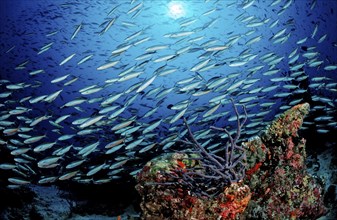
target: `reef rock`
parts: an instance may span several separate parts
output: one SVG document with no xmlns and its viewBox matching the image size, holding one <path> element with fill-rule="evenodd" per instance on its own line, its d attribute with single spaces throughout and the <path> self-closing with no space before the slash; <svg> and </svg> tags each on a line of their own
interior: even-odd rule
<svg viewBox="0 0 337 220">
<path fill-rule="evenodd" d="M 258 136 L 243 144 L 247 150 L 247 159 L 248 165 L 244 182 L 249 186 L 252 191 L 252 198 L 244 214 L 246 219 L 315 219 L 324 214 L 326 209 L 323 204 L 322 187 L 318 185 L 313 177 L 307 172 L 305 164 L 306 156 L 305 146 L 306 140 L 298 136 L 298 130 L 301 126 L 304 118 L 309 112 L 309 104 L 305 103 L 293 107 L 277 118 L 272 123 L 261 136 Z"/>
<path fill-rule="evenodd" d="M 28 187 L 24 187 L 18 188 L 14 190 L 10 189 L 4 189 L 0 190 L 2 192 L 3 199 L 2 203 L 8 203 L 6 204 L 2 204 L 0 210 L 0 219 L 6 220 L 17 219 L 29 219 L 48 220 L 67 219 L 71 214 L 71 207 L 68 201 L 60 196 L 60 191 L 55 187 L 47 187 L 41 186 L 31 185 Z"/>
<path fill-rule="evenodd" d="M 213 198 L 205 196 L 192 194 L 189 190 L 184 189 L 180 187 L 179 183 L 173 184 L 169 174 L 175 175 L 176 170 L 185 170 L 190 168 L 199 166 L 195 161 L 190 159 L 193 155 L 178 153 L 164 155 L 156 158 L 146 164 L 139 176 L 136 188 L 142 197 L 141 207 L 142 211 L 142 219 L 161 220 L 165 219 L 176 220 L 182 220 L 186 219 L 193 220 L 224 219 L 235 219 L 237 215 L 244 211 L 250 201 L 251 195 L 249 187 L 241 182 L 232 184 L 228 187 L 224 188 L 223 193 Z"/>
</svg>

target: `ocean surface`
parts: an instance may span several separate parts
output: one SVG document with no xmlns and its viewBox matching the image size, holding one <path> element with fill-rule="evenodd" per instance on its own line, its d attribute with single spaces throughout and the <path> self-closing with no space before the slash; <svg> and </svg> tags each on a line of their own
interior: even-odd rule
<svg viewBox="0 0 337 220">
<path fill-rule="evenodd" d="M 75 1 L 1 0 L 0 5 L 1 16 L 0 35 L 0 98 L 1 184 L 12 189 L 29 183 L 40 184 L 51 184 L 61 181 L 101 184 L 134 176 L 148 160 L 163 153 L 184 150 L 177 140 L 184 139 L 187 132 L 183 117 L 191 127 L 197 140 L 211 152 L 221 152 L 228 138 L 226 134 L 209 129 L 210 125 L 225 128 L 233 134 L 237 131 L 237 119 L 233 104 L 237 105 L 239 118 L 243 119 L 246 111 L 248 120 L 241 130 L 240 142 L 259 134 L 275 117 L 296 104 L 307 102 L 311 105 L 311 111 L 301 130 L 306 138 L 321 147 L 327 142 L 336 142 L 337 122 L 337 0 L 297 0 L 275 1 L 207 0 L 169 1 L 161 0 Z"/>
</svg>

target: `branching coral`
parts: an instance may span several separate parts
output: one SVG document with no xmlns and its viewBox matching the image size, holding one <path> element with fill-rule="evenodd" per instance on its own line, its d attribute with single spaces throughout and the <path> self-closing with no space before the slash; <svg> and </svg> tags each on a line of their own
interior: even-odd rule
<svg viewBox="0 0 337 220">
<path fill-rule="evenodd" d="M 237 130 L 234 138 L 227 129 L 210 126 L 211 129 L 225 132 L 228 136 L 229 140 L 225 145 L 225 157 L 223 158 L 207 151 L 196 139 L 193 134 L 185 118 L 184 121 L 188 131 L 190 140 L 187 139 L 180 141 L 189 145 L 193 145 L 195 149 L 194 153 L 199 156 L 196 158 L 191 158 L 199 161 L 200 166 L 185 170 L 178 170 L 171 174 L 171 177 L 176 180 L 176 183 L 188 189 L 193 193 L 200 195 L 205 195 L 211 197 L 215 196 L 222 192 L 225 187 L 237 182 L 243 179 L 245 174 L 245 149 L 237 145 L 237 142 L 240 137 L 241 130 L 247 119 L 247 113 L 244 105 L 243 108 L 245 116 L 242 122 L 240 120 L 239 112 L 233 100 L 231 100 L 234 108 L 237 119 Z"/>
</svg>

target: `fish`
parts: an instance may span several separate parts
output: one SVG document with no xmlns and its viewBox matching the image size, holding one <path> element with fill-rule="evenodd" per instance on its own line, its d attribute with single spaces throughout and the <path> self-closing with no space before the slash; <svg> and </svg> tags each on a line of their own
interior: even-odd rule
<svg viewBox="0 0 337 220">
<path fill-rule="evenodd" d="M 141 85 L 136 91 L 138 93 L 142 92 L 142 91 L 148 87 L 156 78 L 157 76 L 155 75 L 153 76 L 145 82 L 143 82 L 145 83 Z"/>
<path fill-rule="evenodd" d="M 241 8 L 244 9 L 246 9 L 254 4 L 255 0 L 248 0 L 250 1 L 246 1 L 246 2 L 242 4 Z"/>
<path fill-rule="evenodd" d="M 12 150 L 10 154 L 14 156 L 18 156 L 24 154 L 30 150 L 32 149 L 28 148 L 17 148 L 19 149 Z"/>
<path fill-rule="evenodd" d="M 119 124 L 118 124 L 111 128 L 112 131 L 118 130 L 122 128 L 124 128 L 128 126 L 135 121 L 133 120 L 135 119 L 131 119 L 129 120 L 128 120 Z"/>
<path fill-rule="evenodd" d="M 155 52 L 159 50 L 163 50 L 169 48 L 170 45 L 166 44 L 158 44 L 160 45 L 155 45 L 147 47 L 145 50 L 147 52 Z"/>
<path fill-rule="evenodd" d="M 113 147 L 112 147 L 105 152 L 105 154 L 111 154 L 119 150 L 126 145 L 122 144 L 118 144 L 120 145 L 117 145 Z"/>
<path fill-rule="evenodd" d="M 324 67 L 324 70 L 328 71 L 332 71 L 337 69 L 337 65 L 328 65 Z"/>
<path fill-rule="evenodd" d="M 74 161 L 66 165 L 66 169 L 72 169 L 79 166 L 85 162 L 87 160 L 84 159 L 80 160 Z"/>
<path fill-rule="evenodd" d="M 316 24 L 314 29 L 311 35 L 312 40 L 315 36 L 318 30 L 318 24 Z"/>
<path fill-rule="evenodd" d="M 304 37 L 306 38 L 301 39 L 296 42 L 298 44 L 303 44 L 305 42 L 307 42 L 305 41 L 309 38 L 308 37 Z"/>
<path fill-rule="evenodd" d="M 227 49 L 230 47 L 227 45 L 216 45 L 218 46 L 213 46 L 205 47 L 205 49 L 203 50 L 210 52 L 222 51 Z"/>
<path fill-rule="evenodd" d="M 270 86 L 262 89 L 261 92 L 269 92 L 273 90 L 274 90 L 280 86 L 276 85 L 273 85 L 275 86 Z"/>
<path fill-rule="evenodd" d="M 178 32 L 171 33 L 164 35 L 164 37 L 169 38 L 175 38 L 186 37 L 195 33 L 194 31 L 182 31 Z"/>
<path fill-rule="evenodd" d="M 100 143 L 100 141 L 97 141 L 97 142 L 90 144 L 82 148 L 78 153 L 78 155 L 82 155 L 80 156 L 85 157 L 95 150 L 99 145 Z"/>
<path fill-rule="evenodd" d="M 53 176 L 49 177 L 45 177 L 41 178 L 38 182 L 38 184 L 46 184 L 55 182 L 58 178 Z"/>
<path fill-rule="evenodd" d="M 41 116 L 34 119 L 34 120 L 28 125 L 32 127 L 45 120 L 49 119 L 51 116 L 45 115 L 43 116 Z"/>
<path fill-rule="evenodd" d="M 106 33 L 111 27 L 115 22 L 116 20 L 116 18 L 112 18 L 108 23 L 104 29 L 103 29 L 102 33 Z"/>
<path fill-rule="evenodd" d="M 139 150 L 140 155 L 141 154 L 146 152 L 154 148 L 154 147 L 158 144 L 154 143 L 152 144 L 151 144 Z"/>
<path fill-rule="evenodd" d="M 119 167 L 123 166 L 124 164 L 128 162 L 128 160 L 123 160 L 118 162 L 117 162 L 113 164 L 109 167 L 109 169 L 114 170 Z M 118 172 L 120 172 L 119 169 Z"/>
<path fill-rule="evenodd" d="M 167 61 L 171 59 L 172 59 L 178 55 L 174 54 L 168 54 L 170 55 L 165 55 L 158 58 L 154 60 L 153 61 L 153 62 L 158 63 L 158 62 Z"/>
<path fill-rule="evenodd" d="M 86 62 L 91 59 L 94 55 L 95 54 L 91 54 L 89 55 L 88 55 L 83 58 L 79 61 L 78 61 L 77 65 L 80 65 L 84 63 L 85 62 Z"/>
<path fill-rule="evenodd" d="M 136 46 L 145 42 L 149 41 L 151 38 L 152 37 L 144 37 L 144 38 L 139 40 L 135 42 L 133 42 L 133 46 Z"/>
<path fill-rule="evenodd" d="M 39 141 L 48 136 L 44 135 L 40 135 L 42 136 L 36 136 L 29 138 L 25 140 L 24 141 L 25 144 L 31 144 Z"/>
<path fill-rule="evenodd" d="M 143 73 L 142 71 L 138 71 L 136 72 L 132 72 L 119 78 L 117 81 L 120 82 L 126 81 L 137 77 Z"/>
<path fill-rule="evenodd" d="M 198 19 L 190 19 L 186 21 L 184 21 L 178 25 L 180 25 L 180 27 L 185 27 L 189 26 L 198 21 Z"/>
<path fill-rule="evenodd" d="M 81 129 L 88 127 L 98 122 L 104 118 L 105 117 L 107 116 L 104 115 L 100 115 L 92 118 L 90 118 L 82 123 L 82 125 L 81 123 L 78 127 Z"/>
<path fill-rule="evenodd" d="M 141 31 L 138 31 L 132 34 L 126 38 L 125 39 L 124 41 L 129 41 L 137 37 L 143 33 L 143 30 L 139 30 Z M 128 49 L 129 47 L 130 49 L 129 45 L 126 45 L 125 47 Z M 130 44 L 131 47 L 133 45 L 131 44 Z M 125 49 L 122 50 L 125 51 Z"/>
<path fill-rule="evenodd" d="M 98 87 L 91 88 L 81 92 L 82 95 L 90 95 L 94 93 L 96 93 L 102 90 L 104 88 L 102 87 L 96 86 Z"/>
<path fill-rule="evenodd" d="M 284 97 L 288 97 L 292 95 L 292 93 L 286 92 L 282 93 L 278 93 L 274 94 L 274 97 L 283 98 Z"/>
<path fill-rule="evenodd" d="M 123 138 L 118 140 L 117 140 L 107 144 L 104 148 L 107 149 L 109 149 L 121 144 L 125 141 L 125 138 Z"/>
<path fill-rule="evenodd" d="M 73 40 L 79 32 L 80 31 L 82 27 L 82 23 L 78 25 L 77 26 L 70 39 Z"/>
<path fill-rule="evenodd" d="M 49 143 L 44 143 L 37 146 L 32 150 L 35 152 L 41 152 L 46 150 L 49 149 L 54 146 L 57 142 L 53 142 Z"/>
<path fill-rule="evenodd" d="M 142 7 L 143 6 L 143 2 L 140 2 L 139 4 L 132 8 L 126 13 L 129 14 L 130 14 L 136 11 Z"/>
<path fill-rule="evenodd" d="M 258 36 L 252 38 L 248 40 L 245 44 L 247 46 L 260 41 L 262 39 L 262 35 Z"/>
<path fill-rule="evenodd" d="M 158 76 L 166 76 L 167 75 L 175 72 L 178 71 L 178 68 L 171 68 L 169 69 L 165 69 L 157 73 Z"/>
<path fill-rule="evenodd" d="M 187 111 L 188 107 L 186 107 L 186 108 L 182 110 L 177 114 L 173 116 L 169 122 L 171 124 L 175 123 L 175 122 L 181 118 L 185 113 Z"/>
<path fill-rule="evenodd" d="M 156 112 L 157 112 L 158 108 L 159 110 L 159 105 L 158 107 L 154 108 L 147 112 L 142 116 L 142 118 L 146 118 L 151 116 L 152 115 Z"/>
<path fill-rule="evenodd" d="M 58 178 L 59 180 L 64 181 L 62 180 L 67 180 L 72 178 L 80 171 L 77 170 L 75 171 L 69 172 L 62 175 Z"/>
<path fill-rule="evenodd" d="M 60 108 L 75 106 L 83 103 L 87 101 L 87 99 L 83 98 L 78 98 L 74 100 L 72 100 L 70 101 L 61 106 Z"/>
<path fill-rule="evenodd" d="M 66 74 L 66 75 L 56 78 L 52 80 L 51 79 L 51 83 L 57 83 L 62 81 L 66 79 L 70 74 Z"/>
<path fill-rule="evenodd" d="M 144 129 L 142 132 L 144 134 L 148 133 L 152 131 L 159 126 L 162 121 L 162 119 L 161 119 L 159 120 L 158 120 L 154 122 Z"/>
<path fill-rule="evenodd" d="M 111 52 L 113 56 L 114 55 L 117 55 L 122 53 L 128 50 L 132 45 L 133 44 L 129 44 L 129 45 L 122 46 L 118 48 Z"/>
<path fill-rule="evenodd" d="M 102 106 L 106 106 L 109 105 L 120 98 L 120 97 L 126 93 L 128 92 L 122 92 L 120 93 L 119 93 L 109 97 L 99 104 Z"/>
<path fill-rule="evenodd" d="M 327 35 L 328 34 L 325 34 L 321 36 L 317 42 L 319 45 L 321 43 L 326 39 Z"/>
<path fill-rule="evenodd" d="M 270 81 L 275 82 L 284 82 L 294 80 L 294 78 L 292 77 L 278 77 L 270 79 Z"/>
<path fill-rule="evenodd" d="M 97 70 L 104 70 L 112 67 L 118 64 L 119 62 L 119 60 L 115 60 L 117 61 L 113 61 L 102 65 L 98 67 L 97 66 Z"/>
<path fill-rule="evenodd" d="M 237 67 L 245 65 L 247 62 L 248 61 L 235 61 L 237 62 L 232 62 L 229 64 L 228 65 L 228 66 L 233 67 Z"/>
<path fill-rule="evenodd" d="M 0 165 L 0 169 L 5 170 L 11 170 L 17 167 L 17 165 L 13 164 L 5 163 L 1 163 Z"/>
<path fill-rule="evenodd" d="M 41 74 L 39 73 L 43 73 L 46 72 L 42 69 L 38 69 L 40 70 L 37 70 L 29 72 L 29 75 L 33 76 L 34 75 Z"/>
<path fill-rule="evenodd" d="M 61 116 L 55 120 L 55 123 L 59 124 L 60 123 L 71 116 L 71 114 L 69 114 Z"/>
<path fill-rule="evenodd" d="M 242 81 L 239 81 L 230 86 L 227 90 L 227 91 L 231 91 L 239 87 L 243 84 L 245 80 L 240 80 Z"/>
<path fill-rule="evenodd" d="M 72 54 L 67 57 L 62 61 L 59 63 L 59 66 L 62 66 L 63 65 L 72 59 L 76 54 L 77 53 L 74 53 Z"/>
<path fill-rule="evenodd" d="M 87 172 L 86 176 L 92 176 L 104 168 L 106 165 L 104 162 L 103 164 L 93 167 L 92 169 Z"/>
<path fill-rule="evenodd" d="M 108 119 L 112 119 L 116 117 L 121 114 L 121 113 L 125 111 L 126 107 L 127 106 L 123 107 L 122 107 L 116 111 L 112 113 L 108 116 Z"/>
<path fill-rule="evenodd" d="M 197 81 L 192 83 L 188 85 L 187 85 L 180 89 L 181 92 L 185 92 L 196 88 L 202 83 L 201 81 Z"/>
<path fill-rule="evenodd" d="M 207 65 L 210 60 L 211 59 L 207 59 L 205 60 L 200 62 L 190 69 L 190 71 L 194 72 L 199 70 L 203 68 L 203 67 Z"/>
<path fill-rule="evenodd" d="M 64 86 L 67 86 L 73 83 L 79 79 L 78 77 L 74 77 L 74 78 L 65 83 L 64 82 Z"/>
<path fill-rule="evenodd" d="M 63 90 L 64 89 L 61 89 L 47 96 L 43 99 L 43 101 L 51 103 L 52 102 L 58 97 Z"/>
<path fill-rule="evenodd" d="M 62 156 L 68 152 L 69 152 L 70 149 L 73 148 L 73 145 L 70 145 L 63 148 L 60 148 L 56 150 L 51 154 L 54 156 Z"/>
<path fill-rule="evenodd" d="M 39 168 L 48 168 L 53 167 L 58 165 L 57 163 L 59 159 L 60 161 L 61 157 L 57 157 L 53 156 L 55 157 L 50 157 L 40 160 L 37 164 Z"/>
<path fill-rule="evenodd" d="M 203 117 L 207 117 L 214 113 L 221 105 L 221 102 L 218 102 L 220 103 L 216 105 L 209 109 L 203 116 Z"/>
<path fill-rule="evenodd" d="M 27 180 L 25 180 L 21 178 L 15 177 L 11 177 L 13 178 L 8 178 L 8 181 L 11 183 L 19 185 L 23 185 L 30 184 L 31 182 Z"/>
</svg>

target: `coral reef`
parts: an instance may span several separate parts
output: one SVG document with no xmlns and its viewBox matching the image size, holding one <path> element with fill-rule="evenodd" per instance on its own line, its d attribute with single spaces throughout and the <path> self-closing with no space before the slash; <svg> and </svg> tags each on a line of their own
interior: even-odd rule
<svg viewBox="0 0 337 220">
<path fill-rule="evenodd" d="M 222 193 L 215 197 L 211 197 L 192 194 L 189 190 L 185 190 L 178 184 L 164 184 L 173 181 L 171 177 L 165 174 L 169 171 L 174 172 L 177 170 L 186 170 L 190 168 L 201 167 L 197 162 L 191 162 L 195 155 L 183 153 L 175 153 L 171 154 L 166 154 L 147 163 L 138 177 L 139 184 L 135 187 L 142 196 L 141 209 L 143 210 L 142 217 L 144 219 L 158 220 L 169 219 L 193 219 L 197 220 L 218 219 L 235 219 L 236 216 L 244 211 L 250 201 L 251 195 L 249 187 L 242 182 L 234 183 L 224 189 Z M 153 184 L 158 182 L 163 184 Z"/>
<path fill-rule="evenodd" d="M 322 190 L 321 186 L 317 184 L 314 178 L 307 172 L 305 164 L 306 155 L 304 138 L 299 137 L 298 130 L 301 126 L 304 118 L 309 111 L 309 104 L 305 103 L 291 108 L 275 120 L 272 123 L 260 137 L 256 137 L 242 145 L 245 145 L 248 161 L 245 183 L 249 186 L 252 191 L 252 199 L 245 213 L 246 219 L 314 219 L 325 213 L 325 208 L 323 204 Z"/>
<path fill-rule="evenodd" d="M 230 155 L 234 149 L 241 149 L 235 152 L 235 160 L 239 159 L 240 164 L 245 164 L 244 168 L 240 167 L 240 171 L 245 170 L 245 175 L 239 175 L 244 180 L 230 181 L 220 186 L 221 193 L 211 196 L 207 193 L 207 186 L 193 179 L 203 177 L 206 182 L 214 177 L 214 172 L 225 172 L 213 164 L 230 161 L 229 157 L 222 159 L 218 156 L 204 151 L 193 138 L 193 136 L 187 124 L 189 134 L 196 151 L 191 153 L 176 153 L 163 155 L 147 163 L 138 177 L 138 183 L 136 188 L 142 197 L 141 209 L 143 219 L 248 219 L 314 219 L 324 214 L 326 210 L 323 204 L 322 188 L 306 170 L 305 161 L 306 157 L 305 144 L 305 139 L 299 137 L 298 130 L 302 125 L 304 117 L 309 111 L 309 103 L 298 105 L 287 111 L 276 119 L 272 123 L 261 136 L 257 136 L 244 143 L 239 147 L 236 143 L 242 124 L 238 119 L 238 129 L 236 138 L 230 137 L 229 145 L 225 145 L 226 155 Z M 193 189 L 199 185 L 204 193 L 193 193 Z M 227 133 L 226 129 L 213 128 Z M 203 157 L 209 157 L 205 161 Z M 188 144 L 192 143 L 184 140 Z M 211 171 L 211 175 L 206 174 Z"/>
</svg>

